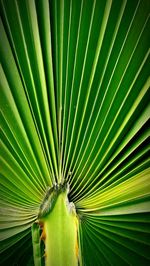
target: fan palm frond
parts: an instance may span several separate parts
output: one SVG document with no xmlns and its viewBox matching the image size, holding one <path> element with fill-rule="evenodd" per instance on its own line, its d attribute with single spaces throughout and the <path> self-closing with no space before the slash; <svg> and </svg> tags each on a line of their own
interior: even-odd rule
<svg viewBox="0 0 150 266">
<path fill-rule="evenodd" d="M 0 154 L 0 242 L 1 265 L 33 265 L 33 260 L 31 234 L 31 227 L 38 216 L 41 203 L 48 187 L 52 187 L 57 183 L 68 182 L 70 186 L 69 200 L 74 202 L 79 220 L 79 240 L 83 265 L 148 265 L 150 261 L 149 249 L 150 245 L 150 173 L 149 146 L 150 82 L 149 74 L 150 64 L 150 51 L 149 47 L 150 33 L 150 2 L 146 0 L 93 1 L 87 0 L 78 1 L 72 0 L 55 1 L 41 0 L 0 0 L 1 17 L 0 22 Z"/>
</svg>

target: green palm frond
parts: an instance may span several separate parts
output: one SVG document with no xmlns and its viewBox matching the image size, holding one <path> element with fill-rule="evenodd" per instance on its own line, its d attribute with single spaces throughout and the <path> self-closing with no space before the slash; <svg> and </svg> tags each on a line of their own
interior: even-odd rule
<svg viewBox="0 0 150 266">
<path fill-rule="evenodd" d="M 87 265 L 150 265 L 150 161 L 149 157 L 150 145 L 150 130 L 149 126 L 150 106 L 150 79 L 149 75 L 150 63 L 150 51 L 149 47 L 150 33 L 150 0 L 106 0 L 84 0 L 80 1 L 70 0 L 22 0 L 0 0 L 0 162 L 0 258 L 0 265 L 33 265 L 33 260 L 31 234 L 31 226 L 37 218 L 40 206 L 47 188 L 64 181 L 68 182 L 70 186 L 69 200 L 74 202 L 79 220 L 79 229 L 82 263 Z"/>
</svg>

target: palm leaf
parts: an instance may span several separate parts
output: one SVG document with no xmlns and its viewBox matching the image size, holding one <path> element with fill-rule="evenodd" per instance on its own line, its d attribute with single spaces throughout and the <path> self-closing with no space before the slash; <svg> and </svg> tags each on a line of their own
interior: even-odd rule
<svg viewBox="0 0 150 266">
<path fill-rule="evenodd" d="M 12 265 L 12 261 L 18 265 L 33 265 L 31 234 L 31 227 L 38 215 L 40 205 L 44 197 L 47 187 L 51 187 L 56 183 L 66 180 L 70 185 L 69 199 L 75 203 L 77 213 L 80 221 L 79 228 L 82 263 L 86 265 L 148 265 L 150 261 L 149 249 L 150 243 L 150 197 L 149 120 L 150 109 L 149 100 L 150 93 L 149 62 L 150 52 L 149 48 L 150 4 L 148 0 L 91 1 L 87 0 L 78 1 L 70 0 L 60 1 L 36 0 L 0 0 L 1 15 L 0 26 L 0 134 L 0 235 L 1 245 L 0 249 L 2 265 Z"/>
</svg>

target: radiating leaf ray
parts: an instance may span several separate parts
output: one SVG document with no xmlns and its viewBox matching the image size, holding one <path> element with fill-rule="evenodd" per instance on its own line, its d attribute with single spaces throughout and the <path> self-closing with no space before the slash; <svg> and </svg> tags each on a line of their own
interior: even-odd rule
<svg viewBox="0 0 150 266">
<path fill-rule="evenodd" d="M 88 123 L 86 127 L 85 133 L 84 134 L 83 139 L 79 152 L 79 154 L 77 154 L 76 161 L 74 163 L 74 169 L 77 163 L 78 163 L 78 159 L 80 154 L 82 150 L 82 146 L 84 143 L 84 142 L 87 132 L 89 126 L 89 122 L 90 123 L 93 116 L 94 109 L 97 99 L 99 92 L 100 86 L 102 82 L 105 71 L 109 58 L 109 56 L 110 56 L 113 45 L 113 44 L 115 40 L 119 25 L 120 25 L 120 22 L 124 11 L 125 5 L 126 7 L 126 3 L 124 0 L 124 4 L 123 2 L 121 8 L 120 12 L 116 26 L 113 37 L 112 36 L 112 41 L 107 58 L 103 71 L 102 76 L 100 80 L 100 84 L 96 93 L 95 99 L 94 100 L 94 104 L 93 104 L 89 119 L 88 118 Z M 72 162 L 75 155 L 75 150 L 72 158 Z M 86 147 L 83 152 L 83 153 L 82 157 L 83 156 L 86 150 Z M 75 148 L 76 150 L 76 146 L 77 146 L 76 144 Z M 71 164 L 70 167 L 71 169 Z M 97 116 L 98 118 L 98 115 Z M 88 144 L 87 145 L 88 147 Z"/>
<path fill-rule="evenodd" d="M 8 108 L 6 108 L 8 105 L 10 100 L 14 101 L 12 102 L 17 102 L 19 115 L 17 115 L 17 119 L 19 123 L 20 121 L 19 117 L 21 113 L 21 118 L 24 122 L 25 131 L 24 135 L 23 140 L 30 141 L 31 144 L 32 142 L 32 148 L 30 148 L 30 152 L 33 154 L 35 151 L 35 147 L 37 147 L 37 144 L 39 149 L 36 149 L 36 153 L 39 158 L 40 156 L 40 160 L 37 165 L 39 167 L 41 160 L 43 165 L 45 165 L 45 160 L 44 162 L 43 157 L 40 153 L 42 152 L 41 149 L 37 134 L 36 134 L 31 115 L 25 95 L 23 89 L 20 89 L 18 94 L 16 94 L 15 88 L 21 88 L 22 86 L 13 57 L 9 46 L 8 41 L 6 38 L 6 35 L 2 35 L 3 42 L 0 46 L 1 50 L 1 55 L 4 57 L 0 60 L 2 60 L 2 64 L 4 65 L 4 71 L 1 66 L 1 85 L 3 89 L 3 91 L 1 88 L 1 93 L 3 96 L 1 96 L 1 107 L 2 109 L 2 104 L 4 105 L 4 93 L 7 94 L 5 97 L 7 97 L 7 102 L 4 107 L 5 109 L 5 117 L 7 113 L 7 121 L 9 115 L 9 125 L 12 125 L 12 129 L 15 125 L 16 124 L 12 122 L 14 121 L 10 121 L 11 117 L 12 114 L 10 113 Z M 3 64 L 3 59 L 7 54 L 7 57 L 5 58 L 9 58 L 9 62 L 5 60 Z M 1 25 L 1 34 L 5 34 L 4 31 L 2 24 Z M 13 69 L 13 74 L 9 69 L 9 65 L 12 65 Z M 25 137 L 25 134 L 27 134 L 27 132 L 35 136 L 31 139 L 31 135 L 29 135 Z M 14 107 L 14 103 L 12 103 L 13 112 L 17 110 Z M 11 90 L 7 89 L 7 92 L 6 89 L 8 86 L 11 87 Z M 7 78 L 9 77 L 9 81 L 8 79 L 6 80 L 5 74 L 6 76 L 7 74 Z M 45 167 L 45 171 L 47 171 L 47 167 Z M 26 118 L 25 113 L 28 114 Z M 15 76 L 15 79 L 13 79 L 13 76 Z M 9 82 L 10 85 L 8 85 L 8 80 Z M 42 170 L 42 165 L 40 167 Z M 19 127 L 17 126 L 16 126 L 17 129 Z M 48 171 L 46 174 L 48 175 Z M 5 91 L 4 89 L 5 86 Z M 28 140 L 26 139 L 29 138 Z"/>
<path fill-rule="evenodd" d="M 52 52 L 51 41 L 52 43 L 51 36 L 51 31 L 50 16 L 50 12 L 49 10 L 50 6 L 48 1 L 39 1 L 34 4 L 36 4 L 37 12 L 38 24 L 40 37 L 43 60 L 44 66 L 45 76 L 47 87 L 48 99 L 49 103 L 50 113 L 52 117 L 52 126 L 54 134 L 55 145 L 57 153 L 58 153 L 58 141 L 57 131 L 56 110 L 56 103 L 54 86 L 53 67 Z"/>
<path fill-rule="evenodd" d="M 21 65 L 21 72 L 25 73 L 25 76 L 22 77 L 25 83 L 26 91 L 30 103 L 30 107 L 34 116 L 34 120 L 38 123 L 38 129 L 39 133 L 42 138 L 44 147 L 47 155 L 45 156 L 49 156 L 49 160 L 51 161 L 54 155 L 54 144 L 51 145 L 50 151 L 52 148 L 52 155 L 50 158 L 48 145 L 49 137 L 46 140 L 46 130 L 43 125 L 46 117 L 47 120 L 46 125 L 48 125 L 49 129 L 51 141 L 53 144 L 53 139 L 51 125 L 49 121 L 50 117 L 47 118 L 48 114 L 49 114 L 49 110 L 47 102 L 46 86 L 45 79 L 43 71 L 43 64 L 40 45 L 39 34 L 37 26 L 36 13 L 33 11 L 35 10 L 34 6 L 32 7 L 34 1 L 30 1 L 31 3 L 20 7 L 16 1 L 15 7 L 16 5 L 17 20 L 17 25 L 18 29 L 20 28 L 20 36 L 13 36 L 17 39 L 22 39 L 23 46 L 21 52 L 24 55 L 18 59 L 25 60 L 18 63 Z M 25 26 L 25 22 L 22 16 L 21 18 L 20 16 L 24 7 L 24 12 L 26 11 L 28 17 L 29 27 L 29 31 L 26 31 Z M 32 64 L 33 58 L 37 62 L 35 70 L 33 67 L 33 62 Z M 28 42 L 26 42 L 26 38 L 31 41 L 30 43 L 30 47 L 28 46 Z M 17 48 L 18 43 L 15 42 L 15 46 L 18 53 L 18 46 Z M 56 162 L 56 158 L 54 160 L 55 170 L 56 172 Z M 17 31 L 10 29 L 13 34 Z M 43 106 L 43 110 L 41 111 L 41 107 L 39 106 Z M 31 16 L 30 13 L 34 13 Z M 9 18 L 13 18 L 11 15 Z M 45 114 L 42 113 L 45 112 Z M 7 8 L 9 7 L 4 7 Z M 12 25 L 14 24 L 9 24 Z M 38 58 L 37 56 L 38 53 Z M 47 107 L 47 112 L 46 110 Z M 51 166 L 52 168 L 52 163 Z"/>
<path fill-rule="evenodd" d="M 91 154 L 94 148 L 93 146 L 91 151 L 90 149 L 90 154 Z M 83 165 L 82 167 L 82 171 L 80 171 L 80 175 L 81 174 L 83 170 Z M 149 81 L 147 81 L 147 86 L 149 86 Z M 119 113 L 118 115 L 117 113 L 116 118 L 118 118 Z M 148 53 L 146 57 L 147 60 L 147 56 L 150 54 Z M 100 130 L 98 135 L 99 137 L 100 134 Z M 100 141 L 98 138 L 95 140 Z M 95 141 L 94 145 L 97 145 L 95 143 L 97 142 Z M 104 138 L 107 139 L 107 136 Z M 107 134 L 109 134 L 109 131 L 108 132 Z M 89 153 L 88 156 L 90 157 Z M 124 103 L 126 101 L 122 102 Z M 112 128 L 108 129 L 110 130 Z M 128 94 L 130 91 L 129 89 L 129 91 Z M 145 63 L 145 60 L 144 61 Z M 132 87 L 131 86 L 131 88 L 132 88 Z M 147 87 L 147 89 L 148 89 L 148 88 Z M 130 97 L 131 97 L 131 96 L 130 95 Z M 131 116 L 131 113 L 130 114 Z M 115 121 L 115 120 L 114 119 L 114 121 Z M 112 125 L 113 127 L 113 124 Z M 117 136 L 118 138 L 118 135 Z M 98 155 L 97 154 L 97 156 L 98 156 Z M 81 161 L 80 162 L 81 164 Z M 87 163 L 87 162 L 86 161 L 86 163 Z M 84 167 L 85 167 L 85 166 L 84 165 Z M 123 104 L 122 104 L 122 105 L 123 105 Z"/>
<path fill-rule="evenodd" d="M 69 104 L 68 113 L 69 111 L 68 117 L 66 133 L 66 140 L 65 144 L 64 153 L 63 158 L 64 156 L 63 168 L 63 170 L 65 166 L 64 165 L 66 162 L 66 154 L 68 147 L 69 144 L 68 144 L 71 132 L 70 131 L 72 127 L 72 119 L 71 119 L 74 113 L 75 105 L 75 97 L 73 97 L 73 91 L 75 79 L 77 59 L 78 54 L 79 38 L 81 30 L 81 26 L 83 10 L 83 3 L 84 1 L 82 0 L 81 3 L 80 5 L 79 3 L 79 15 L 77 23 L 79 23 L 73 27 L 76 27 L 76 33 L 75 48 L 74 46 L 75 52 L 73 51 L 70 52 L 74 52 L 74 61 L 73 70 L 71 74 L 72 78 L 71 84 Z M 74 7 L 74 13 L 76 13 L 77 12 L 76 7 L 75 5 Z M 71 22 L 74 23 L 74 22 L 75 21 Z M 76 90 L 75 93 L 77 93 Z M 73 10 L 73 6 L 72 9 Z M 73 11 L 71 12 L 73 13 Z M 74 32 L 73 34 L 75 34 Z M 71 127 L 70 125 L 71 123 Z M 64 173 L 63 174 L 64 176 Z"/>
<path fill-rule="evenodd" d="M 87 105 L 90 93 L 91 88 L 93 81 L 96 69 L 99 56 L 101 49 L 102 44 L 105 30 L 107 23 L 108 18 L 111 6 L 111 1 L 107 1 L 105 8 L 104 13 L 100 30 L 99 34 L 98 41 L 97 45 L 93 62 L 91 70 L 91 73 L 87 87 L 87 91 L 85 97 L 83 110 L 81 111 L 82 113 L 82 115 L 80 123 L 81 126 L 79 127 L 77 136 L 78 136 L 76 141 L 78 142 L 78 139 L 80 135 L 81 128 L 84 118 Z M 68 150 L 68 154 L 70 152 L 70 148 L 72 141 L 72 134 L 70 140 L 70 145 Z M 76 114 L 74 120 L 72 132 L 73 132 L 74 128 L 74 124 L 76 121 Z M 76 107 L 78 111 L 79 108 L 78 105 L 78 101 Z M 79 100 L 80 98 L 80 94 L 79 94 L 78 98 L 79 96 Z M 66 166 L 67 164 L 67 158 L 66 160 Z M 79 90 L 80 92 L 80 88 L 79 86 Z M 83 69 L 84 71 L 84 66 Z M 82 77 L 81 80 L 82 82 Z"/>
<path fill-rule="evenodd" d="M 149 257 L 148 252 L 149 251 L 145 249 L 145 257 L 141 255 L 141 249 L 143 253 L 144 247 L 144 246 L 139 244 L 139 242 L 137 246 L 134 241 L 132 242 L 136 245 L 132 245 L 129 239 L 124 240 L 128 237 L 126 235 L 124 239 L 121 236 L 118 237 L 116 233 L 107 232 L 107 230 L 105 230 L 104 231 L 103 226 L 100 225 L 96 227 L 95 226 L 94 222 L 93 225 L 87 220 L 87 227 L 91 234 L 93 234 L 95 235 L 93 236 L 98 238 L 98 234 L 95 233 L 98 231 L 102 232 L 101 233 L 101 238 L 103 239 L 104 243 L 107 243 L 108 247 L 112 248 L 112 250 L 122 258 L 128 265 L 128 263 L 132 263 L 134 265 L 136 264 L 136 260 L 138 260 L 145 265 L 148 261 L 148 257 Z M 133 257 L 130 260 L 130 256 Z M 108 241 L 109 238 L 109 243 Z"/>
</svg>

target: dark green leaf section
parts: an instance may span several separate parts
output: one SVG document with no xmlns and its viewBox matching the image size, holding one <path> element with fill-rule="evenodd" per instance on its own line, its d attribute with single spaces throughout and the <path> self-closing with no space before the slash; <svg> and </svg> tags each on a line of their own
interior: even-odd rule
<svg viewBox="0 0 150 266">
<path fill-rule="evenodd" d="M 150 110 L 149 100 L 150 96 L 150 80 L 149 75 L 150 63 L 150 51 L 149 47 L 150 33 L 150 2 L 146 0 L 101 0 L 83 0 L 79 1 L 71 0 L 0 0 L 0 153 L 0 265 L 33 265 L 30 227 L 38 216 L 40 207 L 48 187 L 52 188 L 58 183 L 68 182 L 70 186 L 69 200 L 75 203 L 80 222 L 79 235 L 83 265 L 91 266 L 102 265 L 140 265 L 144 266 L 150 264 L 149 250 L 150 240 L 149 224 L 150 202 L 150 130 L 149 126 Z"/>
<path fill-rule="evenodd" d="M 82 232 L 83 246 L 84 261 L 88 266 L 89 261 L 95 265 L 148 265 L 150 258 L 149 252 L 150 244 L 149 237 L 150 239 L 150 218 L 149 214 L 145 214 L 137 215 L 130 214 L 128 215 L 106 216 L 89 215 L 83 218 Z M 94 256 L 91 254 L 95 254 Z"/>
</svg>

